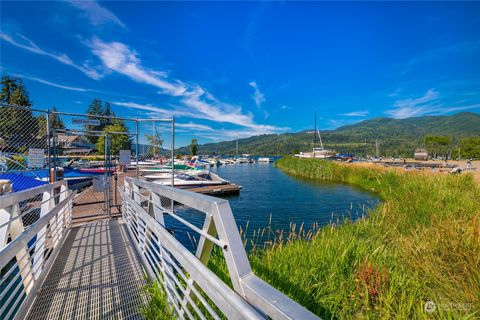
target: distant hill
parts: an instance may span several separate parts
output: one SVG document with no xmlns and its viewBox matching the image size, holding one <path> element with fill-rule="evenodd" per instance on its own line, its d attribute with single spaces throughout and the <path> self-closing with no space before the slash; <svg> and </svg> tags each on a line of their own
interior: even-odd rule
<svg viewBox="0 0 480 320">
<path fill-rule="evenodd" d="M 377 118 L 366 120 L 355 124 L 340 127 L 335 130 L 321 131 L 324 146 L 343 153 L 375 154 L 375 139 L 379 140 L 381 153 L 385 156 L 411 156 L 416 148 L 424 147 L 423 138 L 427 135 L 439 135 L 451 137 L 454 144 L 458 143 L 459 139 L 465 137 L 480 137 L 480 114 L 468 112 L 464 112 L 453 115 L 447 116 L 427 116 L 403 119 Z M 238 140 L 239 153 L 247 153 L 255 155 L 283 155 L 295 153 L 301 151 L 311 151 L 313 144 L 313 131 L 303 131 L 295 133 L 273 134 L 254 136 Z M 199 146 L 199 153 L 208 154 L 235 155 L 236 140 L 213 143 L 208 143 Z M 178 148 L 179 153 L 189 154 L 189 147 Z"/>
</svg>

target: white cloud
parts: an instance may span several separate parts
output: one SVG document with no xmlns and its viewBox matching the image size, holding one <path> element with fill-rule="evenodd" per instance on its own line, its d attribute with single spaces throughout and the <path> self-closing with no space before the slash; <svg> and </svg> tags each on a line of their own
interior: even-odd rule
<svg viewBox="0 0 480 320">
<path fill-rule="evenodd" d="M 205 131 L 209 132 L 216 131 L 212 127 L 205 125 L 198 124 L 190 122 L 191 123 L 175 123 L 175 128 L 183 128 L 193 130 Z"/>
<path fill-rule="evenodd" d="M 429 89 L 423 96 L 415 99 L 407 99 L 399 100 L 395 101 L 394 106 L 395 108 L 385 111 L 385 114 L 389 115 L 395 118 L 406 118 L 420 116 L 426 114 L 431 113 L 439 109 L 440 106 L 433 104 L 432 103 L 438 99 L 439 95 L 438 91 L 433 89 Z"/>
<path fill-rule="evenodd" d="M 109 10 L 104 7 L 100 6 L 97 1 L 91 0 L 71 0 L 73 1 L 68 1 L 72 6 L 82 11 L 87 19 L 88 19 L 93 26 L 98 26 L 102 25 L 106 23 L 112 23 L 120 26 L 125 28 L 125 26 L 120 20 L 117 16 L 116 16 Z"/>
<path fill-rule="evenodd" d="M 385 114 L 389 115 L 395 118 L 404 119 L 402 118 L 416 117 L 424 115 L 439 115 L 454 112 L 472 109 L 476 109 L 480 108 L 480 104 L 457 106 L 447 106 L 439 101 L 440 96 L 438 91 L 430 88 L 422 97 L 414 99 L 404 99 L 395 101 L 394 106 L 395 108 L 385 111 Z"/>
<path fill-rule="evenodd" d="M 156 107 L 152 105 L 148 104 L 140 104 L 132 102 L 112 102 L 112 104 L 120 106 L 147 111 L 151 112 L 150 116 L 153 117 L 160 115 L 163 116 L 167 116 L 171 117 L 172 116 L 174 111 L 173 110 L 169 110 L 162 108 Z"/>
<path fill-rule="evenodd" d="M 86 88 L 68 86 L 56 83 L 39 78 L 35 77 L 27 76 L 19 74 L 12 74 L 13 76 L 31 80 L 54 87 L 72 91 L 84 92 L 91 91 L 90 89 L 84 89 Z"/>
<path fill-rule="evenodd" d="M 143 68 L 140 60 L 137 56 L 137 53 L 129 49 L 125 44 L 117 42 L 106 43 L 98 39 L 94 39 L 89 45 L 96 56 L 98 56 L 105 66 L 110 69 L 121 74 L 125 75 L 138 82 L 152 85 L 162 90 L 162 93 L 174 96 L 181 96 L 187 89 L 185 85 L 179 81 L 174 82 L 170 82 L 165 78 L 165 74 Z"/>
<path fill-rule="evenodd" d="M 137 82 L 148 84 L 160 89 L 160 94 L 165 94 L 178 100 L 181 106 L 167 112 L 172 112 L 177 116 L 184 116 L 208 120 L 223 123 L 229 123 L 240 126 L 247 127 L 255 131 L 261 131 L 267 133 L 283 131 L 289 129 L 269 125 L 265 125 L 254 123 L 253 116 L 250 112 L 244 113 L 240 106 L 228 103 L 218 100 L 215 96 L 204 89 L 199 85 L 195 83 L 189 83 L 176 79 L 170 78 L 167 73 L 149 69 L 143 66 L 141 61 L 138 57 L 137 53 L 124 44 L 117 42 L 106 43 L 98 39 L 93 39 L 89 44 L 94 54 L 99 57 L 106 67 L 116 72 L 124 75 Z M 122 102 L 122 104 L 117 104 L 156 112 L 165 113 L 166 109 L 154 107 L 150 105 L 142 105 L 131 102 Z"/>
<path fill-rule="evenodd" d="M 252 97 L 257 107 L 260 107 L 262 103 L 266 101 L 266 100 L 263 93 L 260 90 L 256 82 L 254 81 L 250 82 L 249 81 L 249 85 L 253 88 L 254 88 L 254 93 Z"/>
<path fill-rule="evenodd" d="M 100 79 L 102 76 L 95 70 L 85 64 L 79 65 L 73 62 L 67 55 L 60 53 L 55 53 L 49 52 L 39 47 L 32 41 L 26 37 L 20 34 L 17 34 L 18 37 L 22 39 L 24 43 L 18 42 L 19 39 L 15 39 L 10 35 L 0 31 L 0 39 L 1 39 L 13 45 L 36 54 L 43 55 L 49 57 L 62 63 L 73 67 L 82 72 L 89 77 L 96 80 Z"/>
<path fill-rule="evenodd" d="M 347 113 L 339 114 L 343 116 L 356 117 L 364 117 L 368 115 L 369 113 L 370 112 L 366 110 L 362 110 L 360 111 L 356 111 Z"/>
</svg>

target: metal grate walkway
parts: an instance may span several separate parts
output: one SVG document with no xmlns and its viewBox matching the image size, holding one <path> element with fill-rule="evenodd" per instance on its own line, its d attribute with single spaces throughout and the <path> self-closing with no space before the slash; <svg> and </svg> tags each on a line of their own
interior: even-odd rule
<svg viewBox="0 0 480 320">
<path fill-rule="evenodd" d="M 112 220 L 92 222 L 81 226 L 72 228 L 58 256 L 45 280 L 29 313 L 27 319 L 37 320 L 42 319 L 132 319 L 139 318 L 138 308 L 145 303 L 147 298 L 142 289 L 146 282 L 139 258 L 129 239 L 127 232 L 122 224 L 121 220 Z"/>
</svg>

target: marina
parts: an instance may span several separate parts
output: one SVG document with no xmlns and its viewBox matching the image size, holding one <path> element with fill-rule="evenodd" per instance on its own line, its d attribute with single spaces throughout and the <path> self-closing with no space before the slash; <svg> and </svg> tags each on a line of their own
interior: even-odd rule
<svg viewBox="0 0 480 320">
<path fill-rule="evenodd" d="M 480 2 L 417 2 L 202 1 L 129 1 L 70 0 L 66 1 L 0 1 L 0 320 L 237 320 L 480 319 Z"/>
</svg>

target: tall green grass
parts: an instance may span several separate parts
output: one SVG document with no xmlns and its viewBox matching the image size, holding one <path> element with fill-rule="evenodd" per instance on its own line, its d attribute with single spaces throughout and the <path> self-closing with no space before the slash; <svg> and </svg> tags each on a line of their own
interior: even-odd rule
<svg viewBox="0 0 480 320">
<path fill-rule="evenodd" d="M 395 171 L 378 167 L 361 167 L 311 159 L 283 158 L 274 164 L 280 169 L 290 174 L 312 179 L 352 184 L 376 193 L 384 200 L 365 217 L 354 222 L 346 221 L 339 225 L 331 225 L 311 231 L 298 228 L 285 233 L 272 234 L 272 239 L 265 245 L 253 242 L 249 257 L 253 269 L 256 274 L 316 314 L 326 319 L 480 319 L 480 189 L 470 175 L 429 175 L 424 173 Z M 230 284 L 227 268 L 221 251 L 216 248 L 208 265 L 222 280 Z M 425 311 L 426 301 L 433 301 L 437 307 L 431 314 Z M 262 239 L 271 229 L 259 230 Z"/>
<path fill-rule="evenodd" d="M 346 222 L 339 226 L 328 226 L 320 229 L 310 241 L 296 239 L 286 242 L 279 242 L 269 248 L 255 251 L 250 257 L 253 268 L 258 275 L 315 313 L 326 318 L 400 318 L 404 319 L 421 318 L 480 318 L 480 190 L 470 175 L 430 175 L 422 173 L 394 171 L 376 167 L 361 167 L 311 159 L 284 158 L 276 162 L 276 166 L 287 173 L 320 180 L 349 183 L 378 193 L 384 201 L 365 218 L 356 222 Z M 437 308 L 433 313 L 425 313 L 424 306 L 426 301 L 436 302 Z"/>
</svg>

